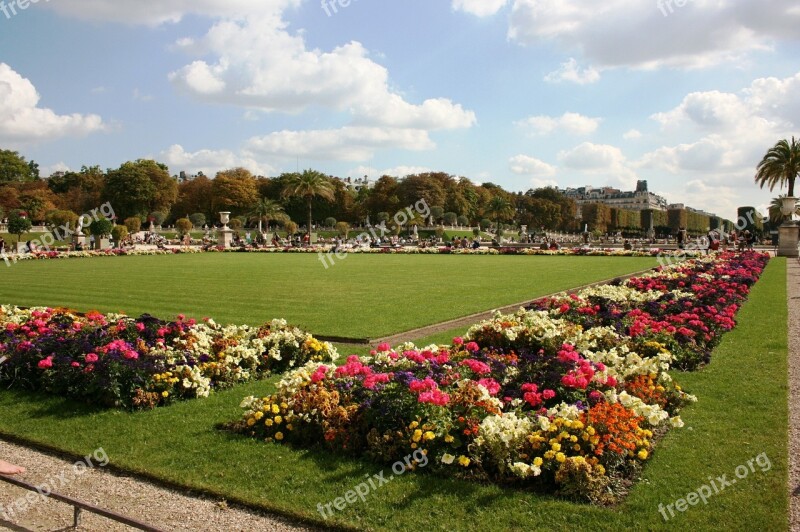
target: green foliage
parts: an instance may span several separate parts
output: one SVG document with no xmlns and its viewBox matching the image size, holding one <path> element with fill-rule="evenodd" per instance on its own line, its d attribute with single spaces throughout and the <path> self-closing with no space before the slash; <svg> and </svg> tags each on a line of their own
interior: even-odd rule
<svg viewBox="0 0 800 532">
<path fill-rule="evenodd" d="M 192 231 L 193 225 L 192 221 L 187 218 L 181 218 L 175 221 L 175 226 L 180 236 L 184 236 Z"/>
<path fill-rule="evenodd" d="M 244 224 L 240 218 L 236 217 L 235 217 L 230 220 L 229 224 L 228 224 L 231 229 L 236 230 L 234 231 L 240 230 L 243 228 Z"/>
<path fill-rule="evenodd" d="M 189 219 L 194 226 L 195 227 L 201 227 L 206 224 L 206 218 L 205 214 L 201 213 L 194 213 L 188 217 Z"/>
<path fill-rule="evenodd" d="M 161 226 L 164 222 L 166 220 L 167 216 L 166 212 L 160 211 L 154 211 L 149 214 L 149 219 L 153 221 L 156 226 Z"/>
<path fill-rule="evenodd" d="M 443 220 L 446 225 L 448 225 L 452 226 L 456 224 L 458 219 L 458 215 L 456 213 L 452 212 L 447 212 L 443 214 Z"/>
<path fill-rule="evenodd" d="M 55 230 L 61 231 L 62 226 L 68 226 L 69 229 L 75 229 L 79 218 L 75 212 L 68 210 L 54 210 L 47 214 L 47 221 L 48 225 Z"/>
<path fill-rule="evenodd" d="M 136 216 L 124 219 L 124 224 L 130 234 L 134 234 L 138 233 L 141 229 L 142 222 L 140 217 Z"/>
<path fill-rule="evenodd" d="M 0 150 L 0 183 L 27 182 L 32 181 L 38 177 L 38 165 L 35 165 L 37 169 L 35 173 L 25 158 L 15 151 L 7 150 Z"/>
<path fill-rule="evenodd" d="M 460 226 L 468 226 L 469 224 L 469 220 L 467 216 L 461 215 L 457 217 L 457 224 Z"/>
<path fill-rule="evenodd" d="M 788 196 L 794 196 L 794 187 L 797 176 L 800 175 L 800 143 L 793 136 L 791 141 L 784 139 L 777 142 L 775 146 L 769 149 L 758 166 L 755 181 L 762 189 L 766 184 L 771 192 L 775 186 L 781 187 L 788 183 Z"/>
<path fill-rule="evenodd" d="M 141 159 L 134 162 L 126 162 L 117 169 L 108 171 L 106 179 L 104 196 L 110 201 L 118 215 L 123 218 L 135 215 L 144 215 L 151 211 L 168 211 L 177 198 L 177 183 L 171 177 L 166 166 L 155 161 Z"/>
<path fill-rule="evenodd" d="M 118 247 L 122 242 L 128 235 L 128 228 L 124 225 L 115 225 L 111 231 L 111 235 L 115 242 Z"/>
<path fill-rule="evenodd" d="M 351 230 L 350 225 L 346 222 L 339 222 L 335 224 L 335 228 L 337 233 L 344 238 L 348 238 L 350 230 Z"/>
<path fill-rule="evenodd" d="M 336 218 L 332 217 L 327 217 L 324 222 L 324 226 L 327 227 L 332 227 L 336 226 L 337 222 Z"/>
<path fill-rule="evenodd" d="M 89 226 L 92 235 L 99 238 L 106 237 L 111 234 L 114 227 L 113 222 L 103 217 L 101 217 L 92 222 Z"/>
<path fill-rule="evenodd" d="M 8 221 L 8 232 L 11 234 L 17 235 L 17 242 L 19 242 L 20 235 L 30 230 L 32 226 L 32 223 L 30 219 L 20 211 L 12 211 L 9 216 Z"/>
</svg>

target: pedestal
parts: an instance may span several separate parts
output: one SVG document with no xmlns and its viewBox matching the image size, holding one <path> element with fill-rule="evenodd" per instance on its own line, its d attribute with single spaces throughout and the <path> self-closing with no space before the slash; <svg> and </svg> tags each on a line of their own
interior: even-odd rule
<svg viewBox="0 0 800 532">
<path fill-rule="evenodd" d="M 779 239 L 777 256 L 780 256 L 794 258 L 798 257 L 798 243 L 800 240 L 800 226 L 793 222 L 787 222 L 779 227 Z"/>
<path fill-rule="evenodd" d="M 232 247 L 233 235 L 233 230 L 220 230 L 218 234 L 217 241 L 219 247 L 228 248 Z"/>
<path fill-rule="evenodd" d="M 96 250 L 105 250 L 110 248 L 110 243 L 108 238 L 103 237 L 101 238 L 95 238 L 94 245 Z"/>
<path fill-rule="evenodd" d="M 87 249 L 87 237 L 82 234 L 74 234 L 72 238 L 72 242 L 75 248 L 76 249 L 81 248 L 85 250 Z"/>
</svg>

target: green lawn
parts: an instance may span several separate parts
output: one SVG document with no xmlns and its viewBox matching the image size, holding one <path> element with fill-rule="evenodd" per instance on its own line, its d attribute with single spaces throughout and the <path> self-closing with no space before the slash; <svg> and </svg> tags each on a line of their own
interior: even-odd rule
<svg viewBox="0 0 800 532">
<path fill-rule="evenodd" d="M 0 270 L 0 302 L 25 306 L 64 306 L 80 310 L 120 311 L 133 315 L 148 313 L 168 320 L 181 313 L 198 318 L 209 316 L 222 323 L 259 325 L 274 318 L 282 318 L 314 334 L 355 338 L 376 338 L 459 317 L 656 266 L 655 258 L 623 257 L 393 255 L 350 255 L 325 269 L 317 254 L 212 254 L 25 261 Z"/>
<path fill-rule="evenodd" d="M 186 402 L 148 412 L 99 411 L 62 399 L 14 391 L 0 390 L 0 432 L 57 448 L 80 456 L 103 446 L 114 466 L 262 508 L 316 522 L 375 530 L 710 530 L 786 530 L 788 526 L 787 465 L 787 323 L 785 259 L 773 260 L 738 316 L 740 325 L 725 337 L 708 367 L 694 374 L 676 374 L 676 378 L 700 401 L 683 412 L 686 428 L 672 431 L 658 446 L 640 481 L 625 502 L 611 509 L 571 503 L 519 490 L 445 479 L 421 471 L 400 476 L 337 513 L 335 521 L 322 522 L 316 506 L 343 496 L 366 478 L 384 471 L 391 477 L 389 466 L 334 456 L 326 452 L 265 443 L 215 429 L 215 425 L 237 418 L 239 401 L 247 394 L 266 395 L 273 389 L 272 382 L 254 383 L 214 395 L 210 399 Z M 767 472 L 757 465 L 743 478 L 666 522 L 658 511 L 722 475 L 734 480 L 736 470 L 764 452 L 771 467 Z"/>
</svg>

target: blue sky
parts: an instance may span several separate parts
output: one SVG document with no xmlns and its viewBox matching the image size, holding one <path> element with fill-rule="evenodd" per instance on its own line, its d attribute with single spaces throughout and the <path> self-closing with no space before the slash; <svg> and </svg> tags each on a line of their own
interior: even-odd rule
<svg viewBox="0 0 800 532">
<path fill-rule="evenodd" d="M 42 165 L 43 173 L 95 164 L 110 168 L 139 157 L 153 157 L 169 165 L 172 172 L 209 173 L 239 165 L 265 176 L 307 167 L 344 177 L 395 175 L 431 170 L 497 183 L 513 191 L 544 185 L 633 187 L 639 178 L 670 200 L 733 218 L 738 205 L 766 206 L 772 194 L 753 186 L 754 169 L 765 150 L 781 138 L 800 134 L 800 38 L 800 8 L 791 1 L 675 0 L 405 0 L 227 0 L 40 0 L 21 10 L 18 0 L 3 0 L 0 11 L 0 147 L 15 149 Z"/>
</svg>

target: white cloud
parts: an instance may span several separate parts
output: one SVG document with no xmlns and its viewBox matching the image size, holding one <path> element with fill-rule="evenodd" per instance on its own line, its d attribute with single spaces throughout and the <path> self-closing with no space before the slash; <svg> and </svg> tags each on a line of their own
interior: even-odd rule
<svg viewBox="0 0 800 532">
<path fill-rule="evenodd" d="M 626 140 L 633 140 L 638 139 L 642 137 L 642 133 L 639 130 L 635 129 L 631 129 L 624 134 L 623 137 Z"/>
<path fill-rule="evenodd" d="M 134 88 L 132 94 L 133 100 L 146 103 L 152 101 L 156 98 L 151 94 L 143 93 L 139 88 Z"/>
<path fill-rule="evenodd" d="M 43 166 L 39 168 L 39 175 L 42 177 L 48 177 L 52 176 L 55 172 L 65 172 L 70 171 L 70 167 L 62 161 L 51 165 Z"/>
<path fill-rule="evenodd" d="M 181 145 L 175 144 L 160 153 L 157 159 L 167 164 L 174 173 L 185 171 L 192 173 L 202 171 L 205 175 L 213 177 L 218 171 L 238 167 L 246 168 L 256 175 L 272 175 L 276 172 L 272 166 L 259 162 L 245 153 L 238 155 L 229 150 L 217 150 L 203 149 L 193 152 L 187 152 Z"/>
<path fill-rule="evenodd" d="M 569 150 L 560 151 L 558 158 L 565 168 L 578 171 L 585 176 L 595 178 L 599 177 L 628 189 L 632 189 L 637 178 L 636 173 L 622 151 L 617 147 L 609 145 L 585 142 Z"/>
<path fill-rule="evenodd" d="M 436 146 L 424 130 L 349 126 L 339 129 L 275 132 L 264 136 L 251 138 L 247 144 L 247 149 L 257 154 L 283 157 L 287 158 L 300 157 L 317 160 L 361 161 L 370 159 L 378 149 L 388 149 L 427 150 Z"/>
<path fill-rule="evenodd" d="M 94 132 L 103 130 L 105 126 L 100 116 L 75 114 L 67 115 L 58 115 L 51 109 L 39 107 L 40 97 L 31 81 L 23 77 L 5 63 L 0 63 L 0 141 L 16 146 L 21 144 L 70 136 L 81 136 Z"/>
<path fill-rule="evenodd" d="M 516 174 L 521 175 L 525 175 L 535 177 L 550 177 L 556 175 L 556 168 L 549 164 L 536 158 L 521 154 L 511 158 L 509 161 L 511 171 Z"/>
<path fill-rule="evenodd" d="M 532 116 L 524 120 L 517 122 L 516 125 L 528 128 L 534 133 L 545 135 L 558 131 L 564 131 L 571 134 L 578 135 L 587 135 L 596 131 L 600 123 L 601 119 L 588 117 L 577 113 L 568 112 L 559 117 L 553 117 L 541 115 L 537 116 Z"/>
<path fill-rule="evenodd" d="M 548 74 L 544 78 L 545 82 L 556 83 L 567 81 L 581 85 L 591 84 L 600 80 L 600 71 L 592 67 L 581 69 L 574 58 L 570 58 L 568 62 L 562 63 L 559 69 Z"/>
<path fill-rule="evenodd" d="M 487 17 L 495 14 L 504 7 L 508 2 L 508 0 L 452 0 L 452 9 L 455 11 L 463 11 L 479 17 Z"/>
<path fill-rule="evenodd" d="M 770 50 L 777 39 L 795 40 L 800 34 L 800 17 L 794 0 L 770 0 L 766 2 L 749 2 L 742 0 L 691 0 L 681 7 L 673 3 L 674 11 L 665 16 L 655 2 L 631 2 L 627 0 L 607 0 L 598 3 L 594 0 L 515 0 L 510 19 L 509 38 L 522 44 L 551 43 L 570 54 L 576 54 L 597 68 L 621 67 L 650 68 L 670 67 L 699 68 L 739 60 L 757 51 Z"/>
<path fill-rule="evenodd" d="M 224 20 L 216 23 L 200 41 L 183 42 L 176 45 L 186 50 L 216 57 L 215 61 L 198 60 L 170 74 L 170 79 L 176 87 L 202 100 L 270 111 L 301 112 L 313 106 L 351 114 L 355 125 L 432 130 L 470 128 L 476 121 L 475 114 L 444 98 L 427 99 L 418 105 L 410 103 L 389 88 L 389 76 L 386 68 L 374 62 L 362 44 L 354 41 L 335 48 L 329 52 L 308 49 L 301 34 L 292 35 L 285 28 L 285 23 L 277 18 L 249 18 L 241 21 Z"/>
</svg>

